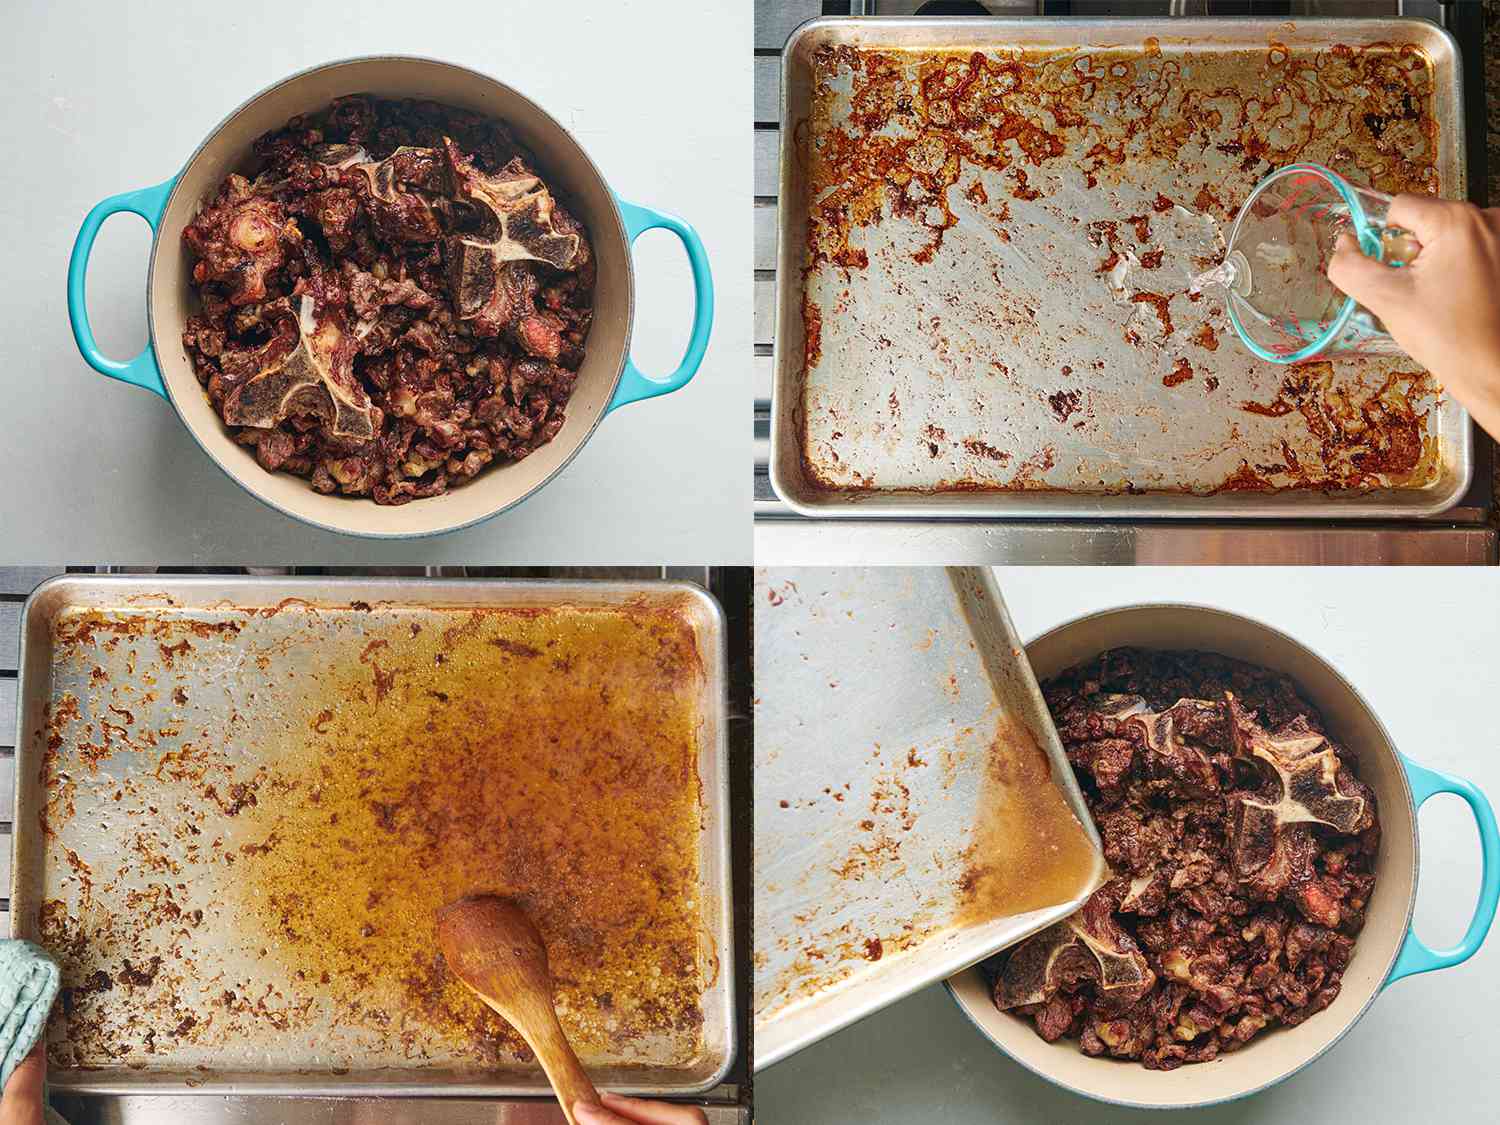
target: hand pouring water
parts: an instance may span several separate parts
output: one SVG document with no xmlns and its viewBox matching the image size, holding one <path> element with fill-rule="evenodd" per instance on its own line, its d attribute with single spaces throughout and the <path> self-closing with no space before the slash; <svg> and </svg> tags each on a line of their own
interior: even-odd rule
<svg viewBox="0 0 1500 1125">
<path fill-rule="evenodd" d="M 1397 268 L 1408 264 L 1421 250 L 1411 233 L 1385 223 L 1391 196 L 1353 185 L 1334 172 L 1315 164 L 1296 164 L 1278 170 L 1259 184 L 1241 209 L 1231 230 L 1223 262 L 1193 280 L 1190 292 L 1211 291 L 1223 296 L 1233 325 L 1242 343 L 1258 357 L 1279 363 L 1294 363 L 1338 353 L 1401 354 L 1401 350 L 1374 315 L 1336 288 L 1326 278 L 1327 265 L 1343 232 L 1353 233 L 1364 253 Z"/>
</svg>

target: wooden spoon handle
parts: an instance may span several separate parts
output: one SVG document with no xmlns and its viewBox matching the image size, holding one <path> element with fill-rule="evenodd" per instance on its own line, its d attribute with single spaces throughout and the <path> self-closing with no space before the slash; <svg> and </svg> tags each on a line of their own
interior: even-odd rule
<svg viewBox="0 0 1500 1125">
<path fill-rule="evenodd" d="M 568 1041 L 555 1015 L 549 1009 L 528 1040 L 551 1084 L 569 1124 L 577 1125 L 573 1110 L 574 1104 L 580 1101 L 596 1105 L 602 1104 L 595 1088 Z"/>
</svg>

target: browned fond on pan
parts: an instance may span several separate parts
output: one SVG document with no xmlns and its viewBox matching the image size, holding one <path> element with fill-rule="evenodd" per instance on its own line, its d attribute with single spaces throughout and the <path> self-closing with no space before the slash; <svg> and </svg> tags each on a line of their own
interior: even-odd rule
<svg viewBox="0 0 1500 1125">
<path fill-rule="evenodd" d="M 1043 704 L 992 576 L 978 569 L 879 568 L 850 572 L 812 568 L 765 574 L 757 584 L 757 699 L 755 1012 L 757 1066 L 765 1067 L 858 1018 L 1069 915 L 1103 877 L 1103 858 L 1070 769 L 1048 727 Z"/>
<path fill-rule="evenodd" d="M 207 1056 L 247 1043 L 306 1043 L 332 1025 L 323 1065 L 338 1068 L 396 1044 L 393 1064 L 467 1071 L 529 1063 L 523 1041 L 454 979 L 434 952 L 433 910 L 464 894 L 490 892 L 517 899 L 548 942 L 562 1022 L 586 1063 L 684 1064 L 702 1049 L 700 998 L 718 970 L 701 952 L 699 775 L 703 666 L 691 624 L 667 602 L 610 608 L 513 607 L 381 616 L 379 626 L 361 625 L 361 608 L 317 611 L 293 601 L 280 612 L 335 618 L 318 653 L 297 652 L 288 639 L 234 653 L 234 637 L 258 611 L 228 611 L 207 622 L 146 613 L 65 615 L 56 633 L 57 660 L 83 670 L 89 688 L 52 707 L 43 766 L 49 853 L 69 831 L 74 796 L 132 762 L 117 790 L 119 856 L 89 866 L 68 851 L 73 889 L 42 906 L 41 939 L 62 960 L 66 987 L 48 1038 L 53 1059 L 68 1068 L 151 1064 L 152 1054 L 186 1049 Z M 222 709 L 217 724 L 176 722 L 145 730 L 133 714 L 149 698 L 209 709 L 236 660 L 252 660 L 263 675 L 281 671 L 285 653 L 286 692 L 267 689 L 264 714 L 242 714 L 243 698 Z M 205 956 L 199 937 L 211 930 L 241 942 L 236 959 Z M 109 675 L 127 650 L 141 653 L 142 674 L 123 684 Z M 210 882 L 222 897 L 204 907 L 179 907 Z"/>
<path fill-rule="evenodd" d="M 859 817 L 857 841 L 831 870 L 838 893 L 856 899 L 879 881 L 911 878 L 902 853 L 907 836 L 924 832 L 922 820 L 915 813 L 911 790 L 919 773 L 942 772 L 944 789 L 952 788 L 964 760 L 982 760 L 983 778 L 971 842 L 962 852 L 949 877 L 931 888 L 930 909 L 886 927 L 869 918 L 831 931 L 801 917 L 806 929 L 795 936 L 797 955 L 789 969 L 760 983 L 762 1001 L 782 1010 L 815 997 L 857 973 L 867 963 L 898 956 L 940 935 L 1080 899 L 1095 881 L 1099 859 L 1052 776 L 1046 756 L 1025 727 L 1002 712 L 980 724 L 955 731 L 955 745 L 921 755 L 915 747 L 885 755 L 875 746 L 870 767 L 875 773 L 868 805 L 851 810 Z M 842 806 L 843 793 L 825 795 Z"/>
<path fill-rule="evenodd" d="M 813 51 L 811 114 L 795 125 L 809 202 L 805 257 L 803 389 L 798 416 L 803 478 L 823 490 L 1185 492 L 1422 488 L 1441 473 L 1431 379 L 1409 362 L 1315 364 L 1250 380 L 1222 370 L 1236 346 L 1221 305 L 1189 294 L 1186 279 L 1213 259 L 1163 264 L 1160 236 L 1178 208 L 1228 224 L 1239 201 L 1266 172 L 1294 161 L 1318 160 L 1387 192 L 1438 192 L 1433 64 L 1417 46 L 1393 43 L 1313 49 L 1270 41 L 1257 59 L 1241 51 L 1165 52 L 1149 37 L 1139 48 L 989 51 L 880 49 L 828 44 Z M 918 334 L 929 343 L 931 379 L 883 379 L 877 358 L 903 352 L 858 344 L 853 354 L 873 360 L 860 383 L 827 376 L 831 330 L 869 298 L 869 271 L 885 271 L 894 288 L 889 323 L 864 325 L 861 336 Z M 1128 251 L 1137 261 L 1130 288 L 1116 303 L 1139 313 L 1096 346 L 1049 322 L 1029 286 L 1099 287 Z M 1016 276 L 1004 246 L 1030 244 L 1024 226 L 1062 182 L 1082 204 L 1055 219 L 1064 242 L 1088 241 L 1095 276 L 1040 276 Z M 994 299 L 919 323 L 901 321 L 901 295 L 939 286 L 960 266 Z M 946 236 L 983 223 L 994 248 L 993 277 L 971 262 L 980 239 L 964 243 L 967 265 L 943 257 Z M 985 427 L 986 400 L 1010 402 L 1037 427 Z M 871 232 L 894 223 L 910 232 L 887 235 L 879 262 L 870 260 Z M 1147 178 L 1171 183 L 1167 193 L 1135 200 L 1132 185 Z M 1189 416 L 1214 420 L 1212 431 L 1183 425 Z M 1126 417 L 1144 419 L 1144 436 L 1121 424 Z"/>
</svg>

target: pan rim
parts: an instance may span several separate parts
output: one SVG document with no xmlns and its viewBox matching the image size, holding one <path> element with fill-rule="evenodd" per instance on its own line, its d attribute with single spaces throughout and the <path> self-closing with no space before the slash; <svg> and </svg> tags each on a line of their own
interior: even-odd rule
<svg viewBox="0 0 1500 1125">
<path fill-rule="evenodd" d="M 1451 470 L 1420 489 L 1384 488 L 1359 492 L 1289 489 L 1252 494 L 1248 504 L 1225 504 L 1224 495 L 1161 491 L 1081 493 L 1054 489 L 926 492 L 917 490 L 824 488 L 805 478 L 800 468 L 803 443 L 794 415 L 801 407 L 801 370 L 793 371 L 785 316 L 779 316 L 773 347 L 768 476 L 778 499 L 797 516 L 821 519 L 889 519 L 1045 521 L 1063 519 L 1141 521 L 1234 519 L 1302 521 L 1407 519 L 1439 516 L 1459 505 L 1473 484 L 1475 472 L 1473 425 L 1466 410 L 1452 401 Z M 789 128 L 790 82 L 796 54 L 808 37 L 828 29 L 880 34 L 944 27 L 991 37 L 1008 30 L 1047 25 L 1106 34 L 1115 29 L 1137 37 L 1151 33 L 1174 48 L 1223 47 L 1206 31 L 1258 27 L 1348 31 L 1351 26 L 1407 27 L 1438 64 L 1452 61 L 1452 129 L 1446 129 L 1455 181 L 1450 197 L 1467 199 L 1472 187 L 1465 142 L 1464 61 L 1452 32 L 1423 16 L 1267 18 L 1148 16 L 1105 17 L 817 16 L 803 22 L 791 34 L 782 52 L 781 122 L 775 311 L 783 313 L 801 298 L 800 267 L 790 268 L 792 239 L 786 220 L 795 162 L 794 129 Z"/>
</svg>

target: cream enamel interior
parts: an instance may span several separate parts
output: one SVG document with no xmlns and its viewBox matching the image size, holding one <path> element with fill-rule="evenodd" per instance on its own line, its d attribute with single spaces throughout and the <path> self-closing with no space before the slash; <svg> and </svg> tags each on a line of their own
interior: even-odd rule
<svg viewBox="0 0 1500 1125">
<path fill-rule="evenodd" d="M 334 63 L 293 76 L 251 99 L 217 128 L 185 167 L 159 224 L 148 285 L 152 341 L 171 400 L 185 424 L 210 456 L 241 486 L 286 513 L 326 528 L 368 536 L 406 536 L 439 533 L 486 518 L 521 500 L 559 471 L 585 442 L 608 408 L 628 353 L 633 310 L 633 283 L 629 247 L 615 199 L 592 162 L 571 135 L 534 103 L 499 81 L 454 65 L 423 59 L 378 57 Z M 378 506 L 371 499 L 317 494 L 304 478 L 262 470 L 250 449 L 235 443 L 208 402 L 180 342 L 184 323 L 197 304 L 190 283 L 191 260 L 181 243 L 181 231 L 229 172 L 248 168 L 253 140 L 298 114 L 319 110 L 337 97 L 361 91 L 385 97 L 424 97 L 504 120 L 534 154 L 545 182 L 590 232 L 598 265 L 594 319 L 587 343 L 587 355 L 561 432 L 550 442 L 520 462 L 490 468 L 447 494 L 393 507 Z"/>
<path fill-rule="evenodd" d="M 1376 793 L 1382 830 L 1376 890 L 1339 995 L 1332 1005 L 1297 1027 L 1275 1030 L 1212 1062 L 1156 1072 L 1132 1062 L 1085 1056 L 1071 1039 L 1048 1044 L 1036 1034 L 1030 1021 L 995 1010 L 980 970 L 971 968 L 948 981 L 960 1008 L 996 1046 L 1033 1071 L 1065 1087 L 1097 1099 L 1136 1106 L 1173 1108 L 1210 1104 L 1254 1092 L 1299 1070 L 1339 1039 L 1366 1010 L 1389 973 L 1406 934 L 1415 898 L 1417 874 L 1416 820 L 1409 787 L 1394 745 L 1373 711 L 1344 678 L 1304 645 L 1258 622 L 1219 610 L 1190 606 L 1139 606 L 1104 612 L 1061 625 L 1028 645 L 1027 652 L 1039 681 L 1119 645 L 1214 651 L 1287 673 L 1321 711 L 1332 734 L 1356 757 L 1358 774 Z"/>
</svg>

